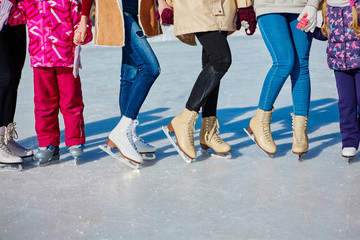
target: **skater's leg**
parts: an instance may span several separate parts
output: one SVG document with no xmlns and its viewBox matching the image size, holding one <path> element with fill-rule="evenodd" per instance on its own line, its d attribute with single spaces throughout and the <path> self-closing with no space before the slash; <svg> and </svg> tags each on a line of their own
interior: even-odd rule
<svg viewBox="0 0 360 240">
<path fill-rule="evenodd" d="M 130 93 L 132 86 L 137 76 L 138 72 L 138 68 L 134 62 L 131 58 L 128 53 L 128 52 L 130 52 L 125 50 L 126 47 L 122 47 L 122 53 L 121 74 L 120 87 L 119 100 L 119 104 L 121 115 L 121 117 L 126 110 L 128 106 Z"/>
<path fill-rule="evenodd" d="M 77 145 L 85 143 L 84 120 L 83 115 L 84 103 L 83 105 L 80 77 L 74 78 L 72 72 L 72 68 L 64 67 L 57 67 L 55 68 L 60 98 L 59 101 L 60 110 L 64 118 L 65 130 L 65 142 L 66 146 L 70 146 Z"/>
<path fill-rule="evenodd" d="M 263 84 L 260 98 L 258 108 L 265 111 L 270 111 L 273 109 L 273 105 L 284 83 L 293 70 L 295 62 L 295 49 L 289 23 L 286 14 L 267 14 L 259 17 L 258 20 L 260 31 L 266 46 L 271 55 L 273 64 L 268 73 Z"/>
<path fill-rule="evenodd" d="M 293 40 L 295 48 L 295 62 L 293 70 L 291 73 L 292 93 L 293 100 L 294 106 L 294 114 L 297 116 L 308 116 L 310 101 L 310 91 L 311 87 L 310 84 L 309 63 L 309 59 L 310 49 L 312 41 L 312 37 L 296 28 L 298 22 L 296 15 L 291 14 L 288 17 Z"/>
<path fill-rule="evenodd" d="M 337 88 L 339 97 L 338 104 L 339 111 L 340 129 L 342 137 L 342 148 L 350 147 L 354 147 L 358 150 L 359 140 L 359 129 L 357 111 L 357 100 L 355 78 L 354 71 L 351 70 L 347 71 L 340 71 L 334 70 L 335 75 Z"/>
<path fill-rule="evenodd" d="M 130 89 L 127 99 L 127 103 L 124 103 L 124 109 L 122 109 L 122 115 L 135 120 L 143 103 L 147 96 L 150 89 L 160 72 L 160 67 L 157 59 L 143 32 L 132 15 L 125 12 L 124 14 L 125 30 L 125 45 L 123 48 L 126 53 L 137 66 L 138 71 Z"/>
<path fill-rule="evenodd" d="M 14 122 L 14 118 L 16 106 L 17 98 L 17 91 L 21 76 L 21 72 L 24 64 L 26 52 L 26 30 L 25 25 L 21 25 L 17 26 L 5 26 L 0 33 L 0 48 L 6 48 L 1 50 L 0 51 L 0 83 L 2 83 L 4 78 L 7 79 L 6 91 L 2 86 L 0 92 L 1 105 L 0 109 L 1 121 L 0 121 L 2 125 L 6 126 L 9 124 Z"/>
<path fill-rule="evenodd" d="M 196 36 L 202 45 L 204 50 L 209 58 L 205 60 L 207 63 L 203 68 L 196 81 L 193 87 L 192 91 L 186 104 L 186 108 L 191 111 L 195 111 L 198 112 L 203 105 L 204 105 L 206 101 L 210 102 L 206 104 L 205 109 L 212 108 L 211 112 L 214 112 L 214 106 L 216 114 L 216 108 L 218 92 L 220 81 L 229 68 L 231 64 L 231 54 L 229 46 L 226 37 L 228 32 L 213 31 L 215 32 L 208 32 L 196 33 Z M 210 99 L 207 98 L 212 94 Z M 204 57 L 202 62 L 204 63 Z"/>
<path fill-rule="evenodd" d="M 60 142 L 60 133 L 58 117 L 59 109 L 59 91 L 58 89 L 55 68 L 37 67 L 33 68 L 34 74 L 34 84 L 35 124 L 35 128 L 39 144 L 39 147 L 46 147 L 50 145 L 58 146 Z"/>
</svg>

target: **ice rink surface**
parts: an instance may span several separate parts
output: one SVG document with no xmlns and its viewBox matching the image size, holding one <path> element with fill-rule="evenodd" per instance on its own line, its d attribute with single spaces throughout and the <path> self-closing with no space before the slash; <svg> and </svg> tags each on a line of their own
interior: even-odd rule
<svg viewBox="0 0 360 240">
<path fill-rule="evenodd" d="M 99 149 L 98 144 L 105 144 L 108 134 L 119 120 L 118 100 L 121 48 L 85 46 L 82 52 L 83 69 L 81 70 L 87 139 L 86 150 L 79 165 L 75 165 L 64 144 L 64 128 L 62 124 L 61 162 L 44 168 L 25 164 L 23 172 L 0 172 L 0 240 L 28 239 L 224 239 L 360 239 L 360 156 L 351 164 L 341 157 L 341 139 L 338 123 L 337 94 L 333 72 L 327 68 L 325 51 L 326 43 L 314 41 L 311 52 L 310 69 L 312 80 L 312 96 L 308 128 L 310 149 L 301 163 L 291 151 L 292 138 L 291 119 L 292 105 L 290 80 L 286 82 L 276 102 L 271 127 L 278 150 L 273 159 L 267 158 L 247 136 L 242 129 L 247 127 L 250 119 L 255 113 L 262 84 L 272 61 L 259 34 L 251 37 L 235 35 L 229 38 L 233 56 L 232 66 L 222 81 L 218 109 L 221 136 L 232 146 L 233 159 L 227 160 L 209 157 L 198 152 L 198 158 L 192 164 L 186 164 L 172 147 L 161 130 L 161 125 L 167 125 L 171 118 L 182 111 L 193 84 L 201 69 L 201 48 L 188 46 L 176 40 L 152 40 L 151 44 L 158 57 L 163 72 L 153 86 L 141 110 L 138 131 L 144 139 L 157 147 L 157 159 L 151 162 L 145 162 L 140 170 L 135 171 L 120 163 Z M 15 118 L 20 143 L 30 148 L 37 149 L 37 142 L 34 127 L 32 73 L 27 57 L 19 90 L 18 105 Z M 196 147 L 199 148 L 198 135 L 201 123 L 198 119 L 195 137 Z"/>
</svg>

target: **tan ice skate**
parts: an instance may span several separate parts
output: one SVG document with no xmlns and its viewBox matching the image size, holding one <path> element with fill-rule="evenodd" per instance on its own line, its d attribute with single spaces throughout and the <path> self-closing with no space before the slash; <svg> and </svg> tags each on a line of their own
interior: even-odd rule
<svg viewBox="0 0 360 240">
<path fill-rule="evenodd" d="M 219 134 L 219 122 L 217 117 L 215 116 L 209 116 L 211 117 L 206 117 L 202 118 L 202 123 L 199 137 L 200 143 L 201 148 L 206 151 L 209 148 L 213 149 L 216 153 L 215 156 L 218 156 L 227 158 L 231 158 L 231 146 L 222 140 L 218 134 Z"/>
<path fill-rule="evenodd" d="M 277 149 L 272 137 L 271 132 L 270 126 L 271 118 L 273 110 L 269 111 L 264 111 L 258 108 L 255 116 L 251 118 L 248 130 L 249 138 L 253 133 L 254 135 L 254 141 L 259 147 L 262 150 L 270 157 L 272 158 Z"/>
<path fill-rule="evenodd" d="M 189 163 L 196 157 L 196 150 L 194 144 L 194 126 L 199 115 L 196 111 L 191 111 L 185 108 L 182 113 L 173 118 L 169 125 L 167 127 L 163 127 L 163 130 L 173 145 L 174 147 L 186 162 Z M 169 132 L 175 134 L 177 146 L 169 134 Z"/>
<path fill-rule="evenodd" d="M 293 138 L 293 142 L 292 149 L 293 153 L 299 155 L 299 160 L 302 160 L 302 155 L 308 152 L 308 147 L 309 147 L 308 143 L 307 128 L 307 123 L 308 117 L 306 116 L 298 116 L 292 113 L 291 112 L 292 120 Z"/>
</svg>

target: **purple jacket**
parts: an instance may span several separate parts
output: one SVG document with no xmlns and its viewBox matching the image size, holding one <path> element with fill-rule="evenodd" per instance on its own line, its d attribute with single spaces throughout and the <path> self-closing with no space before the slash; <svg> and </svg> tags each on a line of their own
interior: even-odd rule
<svg viewBox="0 0 360 240">
<path fill-rule="evenodd" d="M 356 36 L 351 28 L 352 16 L 352 10 L 350 6 L 344 7 L 336 7 L 328 6 L 326 15 L 327 21 L 329 25 L 330 30 L 328 43 L 327 50 L 328 60 L 328 64 L 331 69 L 338 70 L 347 70 L 360 68 L 360 38 Z M 359 13 L 360 6 L 356 3 L 356 7 Z"/>
</svg>

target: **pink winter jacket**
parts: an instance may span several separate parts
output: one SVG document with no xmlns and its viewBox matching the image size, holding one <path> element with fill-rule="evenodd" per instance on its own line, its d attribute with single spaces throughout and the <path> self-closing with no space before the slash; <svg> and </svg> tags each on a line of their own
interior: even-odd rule
<svg viewBox="0 0 360 240">
<path fill-rule="evenodd" d="M 75 46 L 73 43 L 73 36 L 80 20 L 81 12 L 80 13 L 81 7 L 78 0 L 20 0 L 15 6 L 15 11 L 12 12 L 8 20 L 8 24 L 13 25 L 17 25 L 26 22 L 27 24 L 29 39 L 29 51 L 31 59 L 31 67 L 73 67 L 74 59 Z M 91 24 L 90 20 L 88 23 L 87 36 L 85 44 L 92 40 Z"/>
</svg>

